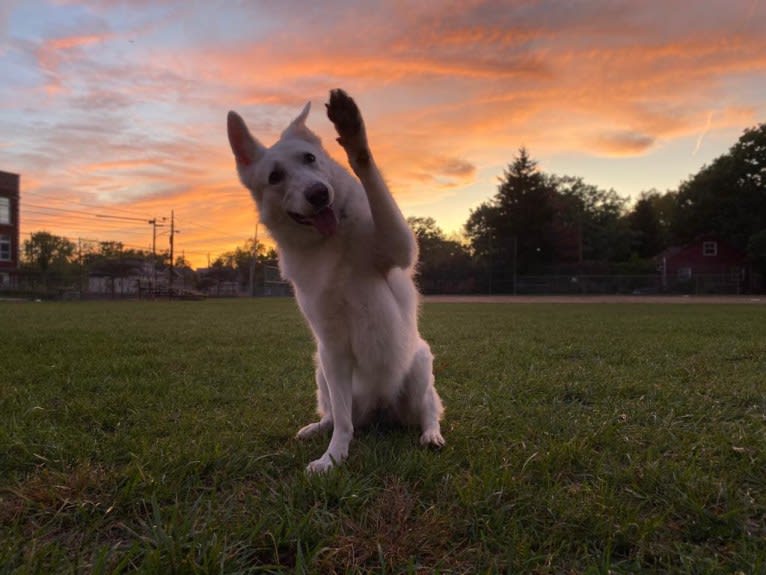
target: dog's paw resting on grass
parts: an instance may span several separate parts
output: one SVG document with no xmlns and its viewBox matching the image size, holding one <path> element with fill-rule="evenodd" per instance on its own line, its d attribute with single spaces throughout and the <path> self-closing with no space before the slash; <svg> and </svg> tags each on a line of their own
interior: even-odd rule
<svg viewBox="0 0 766 575">
<path fill-rule="evenodd" d="M 296 434 L 296 438 L 300 440 L 306 440 L 318 435 L 328 432 L 332 430 L 332 422 L 331 418 L 324 418 L 320 421 L 311 423 L 301 428 Z"/>
<path fill-rule="evenodd" d="M 329 456 L 325 455 L 309 463 L 305 471 L 310 474 L 318 474 L 327 473 L 343 460 L 337 461 Z"/>
<path fill-rule="evenodd" d="M 438 427 L 433 429 L 428 429 L 421 434 L 420 439 L 420 444 L 424 446 L 439 448 L 443 447 L 445 445 L 445 441 Z"/>
</svg>

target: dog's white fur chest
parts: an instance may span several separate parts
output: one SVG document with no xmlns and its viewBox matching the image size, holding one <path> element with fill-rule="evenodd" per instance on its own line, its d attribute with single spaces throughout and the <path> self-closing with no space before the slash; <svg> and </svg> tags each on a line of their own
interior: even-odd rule
<svg viewBox="0 0 766 575">
<path fill-rule="evenodd" d="M 353 356 L 355 370 L 365 373 L 401 377 L 401 371 L 396 365 L 408 365 L 417 345 L 417 315 L 418 295 L 413 283 L 410 270 L 395 268 L 384 272 L 375 268 L 371 255 L 353 247 L 364 245 L 359 239 L 338 237 L 329 239 L 326 243 L 309 252 L 299 253 L 283 252 L 281 262 L 282 274 L 293 283 L 298 303 L 319 345 Z M 398 387 L 397 383 L 389 380 L 379 384 Z M 334 242 L 340 242 L 344 247 L 335 246 Z"/>
</svg>

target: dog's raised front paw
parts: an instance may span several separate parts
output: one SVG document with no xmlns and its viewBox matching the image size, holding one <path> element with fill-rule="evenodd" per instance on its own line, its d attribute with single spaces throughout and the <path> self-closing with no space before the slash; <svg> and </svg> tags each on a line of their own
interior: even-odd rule
<svg viewBox="0 0 766 575">
<path fill-rule="evenodd" d="M 445 445 L 445 441 L 443 437 L 440 432 L 439 428 L 425 430 L 420 437 L 420 441 L 421 445 L 426 446 L 430 446 L 440 448 Z"/>
<path fill-rule="evenodd" d="M 363 127 L 363 123 L 360 112 L 355 102 L 346 92 L 341 89 L 335 89 L 330 92 L 330 97 L 329 101 L 326 105 L 328 118 L 333 122 L 339 135 L 341 140 L 351 140 L 359 134 Z"/>
<path fill-rule="evenodd" d="M 356 162 L 362 164 L 369 162 L 370 154 L 367 143 L 363 120 L 360 111 L 353 99 L 342 89 L 331 90 L 329 101 L 326 105 L 328 117 L 333 123 L 339 136 L 337 140 L 346 151 L 352 163 Z"/>
</svg>

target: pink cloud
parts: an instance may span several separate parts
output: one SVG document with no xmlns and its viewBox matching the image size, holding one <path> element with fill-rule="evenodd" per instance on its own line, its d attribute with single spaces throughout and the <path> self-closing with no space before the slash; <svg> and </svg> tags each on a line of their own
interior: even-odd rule
<svg viewBox="0 0 766 575">
<path fill-rule="evenodd" d="M 604 154 L 617 156 L 624 155 L 636 155 L 644 153 L 655 143 L 655 138 L 644 134 L 627 131 L 618 131 L 616 132 L 608 132 L 600 134 L 592 138 L 591 142 L 594 149 Z"/>
<path fill-rule="evenodd" d="M 256 135 L 269 145 L 307 99 L 316 103 L 309 125 L 321 135 L 332 155 L 345 162 L 321 107 L 329 88 L 346 87 L 358 101 L 366 119 L 375 154 L 398 198 L 405 204 L 432 202 L 477 185 L 480 172 L 509 160 L 520 145 L 528 145 L 534 154 L 583 153 L 608 157 L 649 155 L 675 138 L 697 138 L 712 109 L 711 132 L 751 125 L 764 110 L 758 98 L 742 99 L 733 87 L 759 81 L 766 71 L 766 40 L 761 32 L 764 13 L 752 3 L 739 12 L 729 3 L 712 2 L 709 12 L 682 10 L 684 3 L 623 3 L 497 2 L 383 3 L 372 12 L 366 3 L 326 2 L 297 10 L 286 3 L 247 4 L 210 22 L 200 21 L 197 3 L 162 3 L 163 17 L 126 29 L 95 23 L 35 42 L 32 52 L 46 95 L 42 100 L 3 97 L 3 107 L 28 102 L 17 133 L 2 136 L 14 160 L 40 190 L 64 189 L 102 203 L 152 212 L 176 208 L 187 220 L 248 237 L 253 217 L 249 198 L 236 180 L 224 131 L 225 112 L 231 108 L 241 111 Z M 132 1 L 84 2 L 85 6 L 106 19 L 115 8 L 133 14 L 141 12 Z M 215 243 L 211 230 L 192 225 L 184 240 Z"/>
</svg>

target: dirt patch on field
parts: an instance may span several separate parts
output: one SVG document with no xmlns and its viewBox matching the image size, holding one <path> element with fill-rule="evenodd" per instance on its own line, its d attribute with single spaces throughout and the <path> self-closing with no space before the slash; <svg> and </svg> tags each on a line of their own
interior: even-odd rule
<svg viewBox="0 0 766 575">
<path fill-rule="evenodd" d="M 423 300 L 428 303 L 516 303 L 520 304 L 529 303 L 601 303 L 624 304 L 646 303 L 655 304 L 742 304 L 761 305 L 766 304 L 766 296 L 669 296 L 627 296 L 609 295 L 575 296 L 522 296 L 500 295 L 433 295 L 431 296 L 424 296 Z"/>
</svg>

